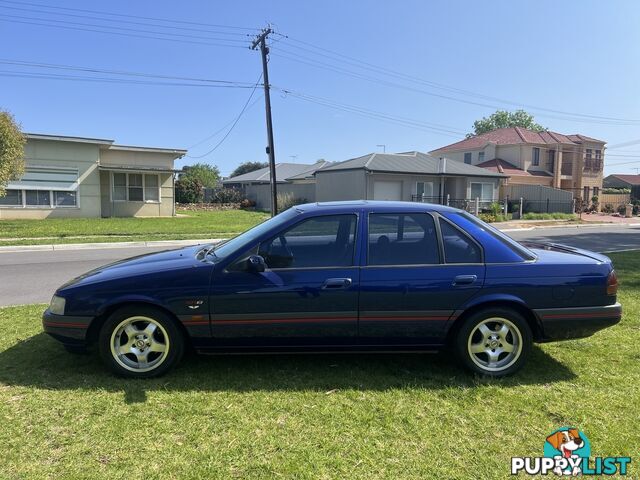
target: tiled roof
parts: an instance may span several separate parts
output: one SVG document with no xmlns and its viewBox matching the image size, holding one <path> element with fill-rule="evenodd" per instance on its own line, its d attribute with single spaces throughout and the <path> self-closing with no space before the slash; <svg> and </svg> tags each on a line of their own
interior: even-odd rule
<svg viewBox="0 0 640 480">
<path fill-rule="evenodd" d="M 611 174 L 613 175 L 609 175 L 609 177 L 614 177 L 631 185 L 640 185 L 640 175 L 628 174 Z"/>
<path fill-rule="evenodd" d="M 494 130 L 480 135 L 474 136 L 432 151 L 429 153 L 437 154 L 449 151 L 470 150 L 482 148 L 489 143 L 494 143 L 498 145 L 529 144 L 561 144 L 574 145 L 582 143 L 585 141 L 593 142 L 606 143 L 606 142 L 577 134 L 570 135 L 566 135 L 550 131 L 537 132 L 519 127 L 511 127 Z"/>
<path fill-rule="evenodd" d="M 530 176 L 531 174 L 527 172 L 504 160 L 496 158 L 476 165 L 477 166 L 494 172 L 503 173 L 510 176 Z"/>
<path fill-rule="evenodd" d="M 316 172 L 316 173 L 343 170 L 363 169 L 367 171 L 432 175 L 453 175 L 487 177 L 506 177 L 503 174 L 452 160 L 445 160 L 420 152 L 408 152 L 400 154 L 372 153 L 363 156 L 333 164 Z"/>
</svg>

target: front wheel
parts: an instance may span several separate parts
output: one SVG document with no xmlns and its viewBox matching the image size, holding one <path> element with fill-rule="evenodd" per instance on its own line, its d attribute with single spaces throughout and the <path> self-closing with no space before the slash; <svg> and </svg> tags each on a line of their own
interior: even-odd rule
<svg viewBox="0 0 640 480">
<path fill-rule="evenodd" d="M 457 357 L 465 367 L 475 372 L 494 377 L 502 377 L 516 372 L 523 366 L 530 352 L 532 344 L 532 333 L 527 321 L 516 311 L 505 308 L 493 308 L 477 312 L 469 316 L 458 330 L 454 346 Z"/>
<path fill-rule="evenodd" d="M 182 334 L 171 317 L 161 310 L 148 307 L 131 306 L 120 309 L 115 312 L 107 319 L 100 332 L 98 344 L 101 357 L 107 366 L 118 375 L 135 378 L 148 378 L 162 375 L 179 362 L 184 350 L 184 339 Z"/>
</svg>

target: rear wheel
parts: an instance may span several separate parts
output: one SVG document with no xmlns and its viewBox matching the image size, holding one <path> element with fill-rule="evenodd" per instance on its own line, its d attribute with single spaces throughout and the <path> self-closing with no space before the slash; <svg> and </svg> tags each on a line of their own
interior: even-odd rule
<svg viewBox="0 0 640 480">
<path fill-rule="evenodd" d="M 100 331 L 99 340 L 99 348 L 102 359 L 110 369 L 119 375 L 135 378 L 146 378 L 162 375 L 179 362 L 183 354 L 184 348 L 184 339 L 182 334 L 171 317 L 161 310 L 148 307 L 138 307 L 130 306 L 116 311 L 107 320 Z"/>
<path fill-rule="evenodd" d="M 455 339 L 455 351 L 458 358 L 464 366 L 475 372 L 494 377 L 505 376 L 516 372 L 523 366 L 530 352 L 532 344 L 532 333 L 527 321 L 516 311 L 505 308 L 491 308 L 474 313 L 467 318 L 460 328 Z"/>
</svg>

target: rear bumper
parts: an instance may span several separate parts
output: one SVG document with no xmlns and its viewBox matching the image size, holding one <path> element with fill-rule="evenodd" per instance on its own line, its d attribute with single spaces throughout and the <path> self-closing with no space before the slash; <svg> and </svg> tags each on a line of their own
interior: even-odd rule
<svg viewBox="0 0 640 480">
<path fill-rule="evenodd" d="M 47 309 L 43 314 L 42 321 L 44 331 L 60 342 L 66 345 L 71 345 L 75 346 L 86 345 L 88 328 L 94 317 L 58 315 L 53 314 Z"/>
<path fill-rule="evenodd" d="M 539 319 L 543 330 L 543 342 L 587 337 L 592 335 L 598 331 L 616 324 L 620 322 L 622 314 L 622 308 L 619 302 L 612 305 L 593 307 L 559 308 L 553 309 L 544 309 L 534 310 Z"/>
</svg>

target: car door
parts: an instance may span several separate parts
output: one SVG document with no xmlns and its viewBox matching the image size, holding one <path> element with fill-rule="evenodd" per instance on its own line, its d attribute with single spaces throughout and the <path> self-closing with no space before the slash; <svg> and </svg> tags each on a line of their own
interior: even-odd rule
<svg viewBox="0 0 640 480">
<path fill-rule="evenodd" d="M 359 268 L 356 264 L 356 235 L 358 224 L 358 214 L 339 214 L 308 217 L 264 240 L 239 256 L 231 265 L 215 275 L 211 291 L 211 321 L 214 345 L 223 346 L 250 347 L 344 345 L 357 344 L 357 321 L 359 278 Z M 246 267 L 250 255 L 262 255 L 266 264 L 265 272 L 251 272 Z"/>
<path fill-rule="evenodd" d="M 359 339 L 361 345 L 433 345 L 442 343 L 444 327 L 457 308 L 464 303 L 480 289 L 484 280 L 484 268 L 481 248 L 474 240 L 445 219 L 423 212 L 373 213 L 368 214 L 366 246 L 360 280 L 360 306 Z"/>
</svg>

